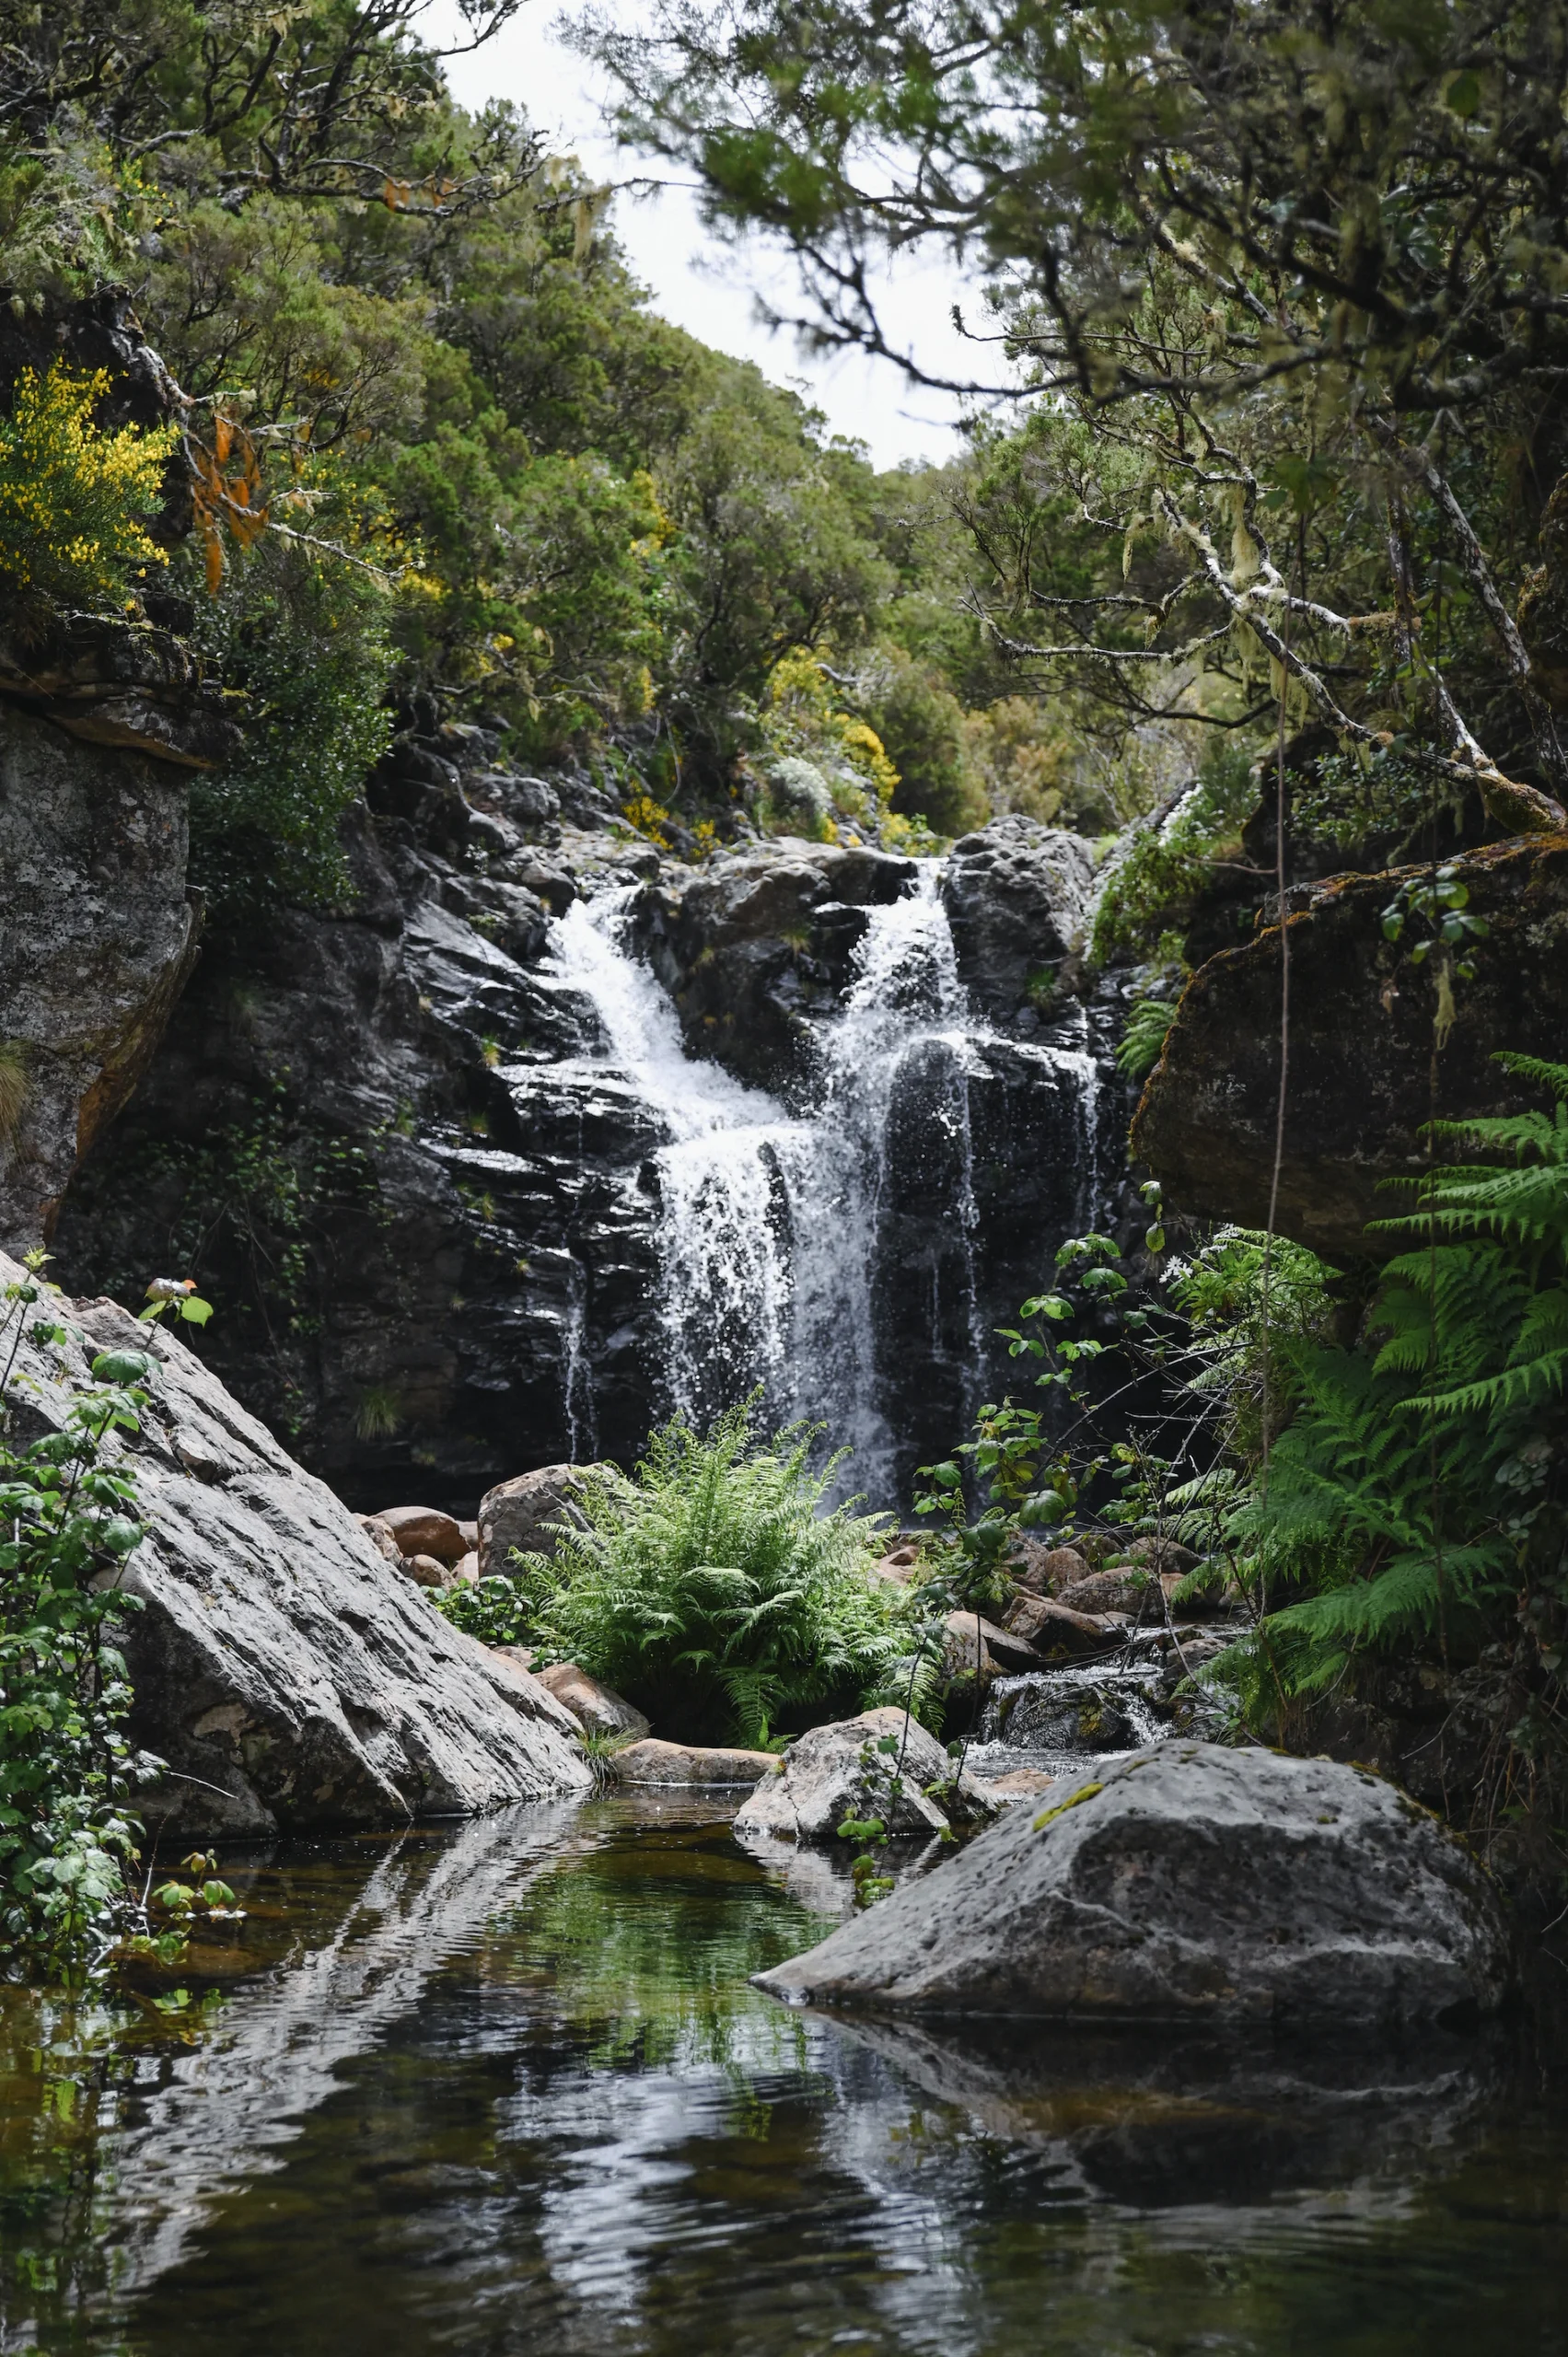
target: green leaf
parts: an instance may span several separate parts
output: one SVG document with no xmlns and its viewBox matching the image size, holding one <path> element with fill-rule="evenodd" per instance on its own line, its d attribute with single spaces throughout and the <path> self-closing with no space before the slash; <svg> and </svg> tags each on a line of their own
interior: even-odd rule
<svg viewBox="0 0 1568 2357">
<path fill-rule="evenodd" d="M 91 1373 L 100 1382 L 128 1387 L 138 1386 L 153 1379 L 157 1363 L 150 1354 L 135 1351 L 116 1350 L 99 1354 L 91 1363 Z"/>
</svg>

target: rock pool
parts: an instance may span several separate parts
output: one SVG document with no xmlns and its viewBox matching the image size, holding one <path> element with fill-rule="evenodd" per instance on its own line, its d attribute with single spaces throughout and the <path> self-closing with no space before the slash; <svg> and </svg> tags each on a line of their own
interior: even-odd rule
<svg viewBox="0 0 1568 2357">
<path fill-rule="evenodd" d="M 181 1973 L 190 2003 L 73 2015 L 26 1990 L 0 1991 L 0 2351 L 75 2357 L 175 2357 L 201 2347 L 239 2357 L 811 2357 L 837 2350 L 947 2357 L 1476 2357 L 1559 2352 L 1568 2339 L 1568 2133 L 1560 2084 L 1511 2039 L 1385 2054 L 1141 2044 L 1035 2030 L 859 2023 L 778 2007 L 747 1978 L 811 1942 L 842 1911 L 845 1885 L 822 1860 L 764 1867 L 733 1840 L 726 1801 L 679 1795 L 519 1809 L 458 1829 L 295 1845 L 226 1867 L 251 1912 L 229 1948 L 197 1950 Z"/>
</svg>

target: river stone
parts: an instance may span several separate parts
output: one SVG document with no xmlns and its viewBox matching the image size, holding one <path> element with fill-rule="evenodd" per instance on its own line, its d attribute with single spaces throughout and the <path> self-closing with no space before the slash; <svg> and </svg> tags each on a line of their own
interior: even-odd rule
<svg viewBox="0 0 1568 2357">
<path fill-rule="evenodd" d="M 1466 1848 L 1398 1788 L 1347 1764 L 1175 1742 L 1143 1753 L 1038 1813 L 1016 1808 L 929 1879 L 901 1890 L 808 1952 L 757 1977 L 758 1985 L 786 2000 L 898 2011 L 1287 2027 L 1313 2024 L 1392 2034 L 1497 2010 L 1509 1984 L 1508 1942 L 1492 1882 Z"/>
<path fill-rule="evenodd" d="M 1089 1574 L 1059 1590 L 1057 1602 L 1067 1610 L 1091 1615 L 1117 1611 L 1137 1617 L 1149 1606 L 1152 1582 L 1150 1574 L 1137 1568 L 1113 1566 Z"/>
<path fill-rule="evenodd" d="M 946 1617 L 942 1672 L 949 1681 L 980 1674 L 988 1678 L 999 1670 L 1021 1670 L 1039 1666 L 1040 1658 L 1026 1637 L 968 1610 L 956 1610 Z"/>
<path fill-rule="evenodd" d="M 889 1837 L 929 1836 L 947 1830 L 949 1823 L 983 1822 L 994 1813 L 995 1805 L 968 1771 L 961 1776 L 955 1807 L 947 1810 L 923 1790 L 950 1777 L 953 1766 L 938 1739 L 895 1706 L 886 1706 L 812 1729 L 790 1745 L 780 1777 L 764 1779 L 737 1814 L 735 1828 L 793 1842 L 822 1845 L 836 1842 L 838 1826 L 847 1817 L 880 1817 Z M 902 1768 L 892 1794 L 881 1792 L 861 1754 L 886 1736 L 901 1746 Z M 879 1755 L 890 1770 L 897 1766 L 899 1755 Z"/>
<path fill-rule="evenodd" d="M 389 1528 L 401 1550 L 407 1557 L 436 1557 L 443 1565 L 458 1562 L 466 1550 L 459 1525 L 452 1516 L 433 1508 L 414 1505 L 381 1509 L 375 1518 Z"/>
<path fill-rule="evenodd" d="M 481 1577 L 507 1573 L 513 1550 L 553 1555 L 559 1534 L 551 1526 L 563 1516 L 579 1492 L 578 1468 L 560 1463 L 522 1474 L 493 1487 L 482 1499 L 477 1523 Z"/>
<path fill-rule="evenodd" d="M 1103 1652 L 1116 1641 L 1116 1631 L 1101 1619 L 1049 1597 L 1038 1597 L 1027 1593 L 1016 1599 L 1007 1613 L 1007 1623 L 1016 1643 L 1020 1642 L 1034 1649 L 1033 1661 L 1038 1662 L 1045 1655 L 1092 1656 Z"/>
<path fill-rule="evenodd" d="M 142 1350 L 157 1362 L 142 1432 L 123 1450 L 149 1534 L 126 1560 L 119 1582 L 144 1608 L 126 1616 L 121 1636 L 134 1696 L 128 1731 L 134 1743 L 162 1757 L 172 1772 L 136 1801 L 168 1856 L 173 1840 L 215 1835 L 241 1840 L 341 1825 L 400 1827 L 419 1815 L 456 1815 L 591 1788 L 590 1770 L 559 1725 L 524 1708 L 516 1682 L 382 1557 L 349 1510 L 319 1480 L 303 1470 L 175 1334 L 142 1325 L 114 1302 L 57 1303 L 72 1338 L 62 1351 L 23 1341 L 8 1395 L 19 1440 L 60 1427 L 97 1352 Z M 0 1285 L 21 1281 L 22 1270 L 0 1256 Z"/>
<path fill-rule="evenodd" d="M 729 1787 L 755 1785 L 761 1778 L 779 1771 L 781 1759 L 772 1753 L 736 1748 L 702 1748 L 646 1737 L 614 1754 L 613 1770 L 617 1782 L 637 1786 L 695 1786 Z"/>
<path fill-rule="evenodd" d="M 645 1714 L 614 1690 L 575 1664 L 556 1664 L 538 1673 L 539 1678 L 587 1732 L 601 1736 L 627 1735 L 639 1739 L 649 1733 L 650 1722 Z"/>
<path fill-rule="evenodd" d="M 1053 1596 L 1064 1585 L 1086 1577 L 1090 1568 L 1087 1559 L 1074 1547 L 1050 1547 L 1025 1535 L 1016 1543 L 1008 1566 L 1019 1585 L 1038 1595 Z"/>
<path fill-rule="evenodd" d="M 406 1575 L 423 1588 L 430 1590 L 443 1590 L 451 1581 L 451 1567 L 436 1557 L 423 1552 L 401 1557 L 401 1567 Z"/>
<path fill-rule="evenodd" d="M 389 1525 L 380 1515 L 359 1515 L 354 1517 L 379 1555 L 395 1569 L 404 1569 L 404 1559 Z"/>
</svg>

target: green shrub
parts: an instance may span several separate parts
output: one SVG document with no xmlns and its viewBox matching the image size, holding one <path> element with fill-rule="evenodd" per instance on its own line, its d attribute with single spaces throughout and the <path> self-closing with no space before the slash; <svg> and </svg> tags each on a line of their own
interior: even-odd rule
<svg viewBox="0 0 1568 2357">
<path fill-rule="evenodd" d="M 167 560 L 145 528 L 161 504 L 164 468 L 177 438 L 175 428 L 102 430 L 93 423 L 93 407 L 110 389 L 108 372 L 75 373 L 57 361 L 41 380 L 32 369 L 22 369 L 15 385 L 11 417 L 0 417 L 0 574 L 17 593 L 39 595 L 59 605 L 100 610 L 125 603 L 128 581 Z"/>
<path fill-rule="evenodd" d="M 654 1434 L 632 1480 L 612 1469 L 585 1469 L 578 1506 L 587 1527 L 565 1532 L 554 1557 L 520 1557 L 515 1585 L 527 1597 L 529 1641 L 573 1661 L 640 1703 L 667 1735 L 763 1745 L 778 1724 L 901 1698 L 912 1643 L 902 1591 L 867 1576 L 880 1547 L 879 1517 L 857 1516 L 849 1505 L 823 1513 L 822 1501 L 839 1460 L 815 1473 L 809 1462 L 813 1433 L 797 1426 L 761 1442 L 751 1434 L 752 1401 L 731 1409 L 703 1438 L 678 1419 Z"/>
<path fill-rule="evenodd" d="M 279 899 L 308 906 L 330 905 L 347 897 L 349 880 L 340 839 L 340 821 L 386 747 L 391 724 L 380 702 L 393 663 L 388 634 L 389 598 L 370 574 L 265 533 L 250 551 L 234 555 L 218 598 L 199 607 L 196 639 L 229 687 L 245 691 L 243 747 L 221 773 L 193 781 L 191 807 L 192 878 L 220 914 L 251 911 Z"/>
<path fill-rule="evenodd" d="M 1115 1062 L 1122 1075 L 1131 1080 L 1143 1080 L 1157 1062 L 1177 1012 L 1175 1002 L 1163 1000 L 1141 1000 L 1132 1008 L 1122 1038 L 1116 1051 Z"/>
<path fill-rule="evenodd" d="M 1411 1235 L 1415 1248 L 1389 1262 L 1367 1317 L 1365 1341 L 1353 1351 L 1304 1341 L 1293 1345 L 1296 1409 L 1261 1475 L 1242 1492 L 1229 1517 L 1228 1539 L 1263 1596 L 1286 1597 L 1263 1623 L 1269 1681 L 1291 1694 L 1331 1687 L 1355 1654 L 1476 1623 L 1478 1610 L 1511 1602 L 1526 1575 L 1536 1533 L 1555 1529 L 1553 1500 L 1568 1376 L 1568 1068 L 1506 1055 L 1498 1061 L 1552 1091 L 1556 1111 L 1434 1126 L 1436 1136 L 1469 1148 L 1477 1161 L 1435 1167 L 1414 1185 L 1414 1209 L 1379 1226 Z M 1543 1585 L 1553 1599 L 1562 1573 L 1554 1538 Z"/>
<path fill-rule="evenodd" d="M 1210 879 L 1215 859 L 1238 855 L 1241 826 L 1257 799 L 1257 788 L 1243 749 L 1227 748 L 1211 758 L 1196 785 L 1162 825 L 1144 828 L 1108 877 L 1097 908 L 1090 949 L 1096 962 L 1105 963 L 1120 951 L 1154 948 L 1174 921 L 1179 923 Z"/>
</svg>

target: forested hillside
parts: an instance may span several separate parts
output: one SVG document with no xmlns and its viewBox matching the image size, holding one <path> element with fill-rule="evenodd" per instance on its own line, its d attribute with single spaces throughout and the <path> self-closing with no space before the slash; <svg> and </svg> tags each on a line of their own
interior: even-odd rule
<svg viewBox="0 0 1568 2357">
<path fill-rule="evenodd" d="M 343 888 L 336 821 L 413 695 L 434 692 L 443 718 L 503 729 L 513 761 L 585 765 L 640 830 L 699 848 L 736 824 L 914 845 L 1012 808 L 1108 831 L 1144 798 L 1166 749 L 1074 735 L 1062 702 L 1031 698 L 983 619 L 997 582 L 1016 568 L 1019 506 L 1035 503 L 1018 449 L 993 432 L 956 466 L 879 474 L 797 397 L 657 319 L 623 261 L 607 199 L 504 102 L 473 118 L 453 104 L 414 0 L 266 7 L 71 0 L 45 11 L 8 6 L 0 80 L 0 217 L 14 415 L 6 432 L 0 559 L 20 600 L 139 613 L 190 638 L 236 702 L 243 749 L 195 795 L 195 878 L 214 905 L 331 899 Z M 142 534 L 119 518 L 99 433 L 111 422 L 103 389 L 53 359 L 45 319 L 117 284 L 186 400 L 162 442 L 141 444 L 146 487 L 163 461 L 169 499 Z M 46 512 L 28 508 L 21 482 L 41 449 L 58 462 L 41 476 Z M 482 42 L 511 10 L 475 8 L 471 38 Z M 25 555 L 41 528 L 53 575 Z"/>
</svg>

